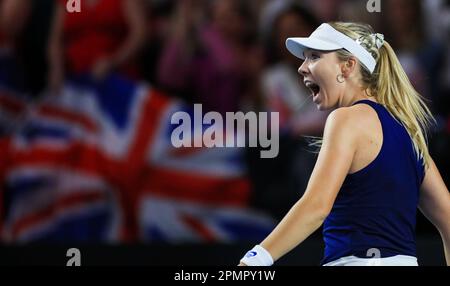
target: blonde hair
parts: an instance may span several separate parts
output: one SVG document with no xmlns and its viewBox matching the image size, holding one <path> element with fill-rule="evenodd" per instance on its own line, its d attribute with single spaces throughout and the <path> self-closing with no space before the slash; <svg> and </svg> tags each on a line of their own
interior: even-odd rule
<svg viewBox="0 0 450 286">
<path fill-rule="evenodd" d="M 378 49 L 374 38 L 371 36 L 374 32 L 370 25 L 357 23 L 339 22 L 327 23 L 340 32 L 355 40 L 359 41 L 361 46 L 365 48 L 375 59 L 378 62 L 372 75 L 365 66 L 360 63 L 363 86 L 370 97 L 374 96 L 377 101 L 388 109 L 388 110 L 406 129 L 413 142 L 414 149 L 418 157 L 423 159 L 424 167 L 429 165 L 431 158 L 428 151 L 426 133 L 434 120 L 432 115 L 421 96 L 414 88 L 408 78 L 391 46 L 385 40 L 383 45 Z M 352 54 L 343 49 L 336 52 L 340 60 L 345 61 L 352 57 Z"/>
</svg>

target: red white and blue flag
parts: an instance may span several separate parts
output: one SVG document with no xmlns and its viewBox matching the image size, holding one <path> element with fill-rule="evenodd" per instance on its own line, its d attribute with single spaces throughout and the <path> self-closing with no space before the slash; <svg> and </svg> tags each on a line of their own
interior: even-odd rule
<svg viewBox="0 0 450 286">
<path fill-rule="evenodd" d="M 1 239 L 5 242 L 67 241 L 110 242 L 161 241 L 168 242 L 198 242 L 252 240 L 260 240 L 274 227 L 274 221 L 265 215 L 251 210 L 248 206 L 251 188 L 243 161 L 242 148 L 193 148 L 177 149 L 170 143 L 171 133 L 174 127 L 170 122 L 172 113 L 180 110 L 189 111 L 191 107 L 161 93 L 147 85 L 126 80 L 114 74 L 101 83 L 93 82 L 89 76 L 81 76 L 67 82 L 61 94 L 47 96 L 37 102 L 30 103 L 0 92 L 0 114 L 7 116 L 3 110 L 7 105 L 19 114 L 20 122 L 13 127 L 14 131 L 0 138 L 0 171 Z M 1 104 L 12 97 L 14 104 Z"/>
</svg>

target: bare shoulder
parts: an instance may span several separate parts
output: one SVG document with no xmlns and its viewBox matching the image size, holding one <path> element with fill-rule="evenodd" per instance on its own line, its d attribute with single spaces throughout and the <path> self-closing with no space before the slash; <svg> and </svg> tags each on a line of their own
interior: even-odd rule
<svg viewBox="0 0 450 286">
<path fill-rule="evenodd" d="M 327 119 L 327 125 L 338 126 L 342 128 L 349 127 L 351 130 L 356 131 L 359 129 L 364 130 L 368 127 L 372 126 L 376 123 L 380 123 L 376 112 L 373 108 L 366 104 L 358 104 L 353 106 L 347 107 L 342 107 L 332 111 Z"/>
<path fill-rule="evenodd" d="M 370 106 L 363 104 L 347 107 L 341 107 L 336 109 L 330 113 L 327 119 L 327 125 L 333 127 L 348 128 L 353 130 L 360 125 L 362 127 L 374 118 L 372 115 L 376 116 L 376 113 Z"/>
<path fill-rule="evenodd" d="M 324 135 L 324 144 L 326 144 L 328 140 L 334 144 L 341 142 L 348 142 L 352 141 L 355 136 L 355 134 L 353 126 L 354 122 L 358 120 L 358 114 L 351 109 L 351 107 L 341 107 L 331 112 L 327 118 L 325 126 Z"/>
<path fill-rule="evenodd" d="M 376 126 L 380 124 L 375 110 L 371 107 L 365 104 L 359 104 L 352 106 L 339 108 L 331 112 L 328 117 L 326 123 L 324 135 L 324 140 L 330 136 L 335 144 L 337 140 L 341 140 L 347 143 L 356 143 L 360 134 L 366 134 L 368 130 L 373 131 Z"/>
</svg>

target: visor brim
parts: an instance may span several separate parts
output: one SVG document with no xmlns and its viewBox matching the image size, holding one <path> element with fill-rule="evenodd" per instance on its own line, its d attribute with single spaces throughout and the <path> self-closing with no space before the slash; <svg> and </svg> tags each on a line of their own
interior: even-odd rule
<svg viewBox="0 0 450 286">
<path fill-rule="evenodd" d="M 286 41 L 286 47 L 290 53 L 297 57 L 301 59 L 305 59 L 304 54 L 304 50 L 311 49 L 321 51 L 332 51 L 342 49 L 342 47 L 336 44 L 332 43 L 320 39 L 314 38 L 298 37 L 296 38 L 288 38 Z"/>
</svg>

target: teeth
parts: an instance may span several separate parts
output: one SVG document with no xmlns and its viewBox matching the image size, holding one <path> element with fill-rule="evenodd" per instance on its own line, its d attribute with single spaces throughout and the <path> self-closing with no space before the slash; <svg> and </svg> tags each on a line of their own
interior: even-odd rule
<svg viewBox="0 0 450 286">
<path fill-rule="evenodd" d="M 317 85 L 312 82 L 308 80 L 309 81 L 306 81 L 304 82 L 305 86 L 309 88 L 310 87 L 315 85 Z"/>
<path fill-rule="evenodd" d="M 312 96 L 316 96 L 320 91 L 320 87 L 316 84 L 313 82 L 309 80 L 305 80 L 304 83 L 307 88 L 310 89 Z"/>
<path fill-rule="evenodd" d="M 319 86 L 311 81 L 307 80 L 308 81 L 304 81 L 305 86 L 310 89 L 313 93 L 314 94 L 318 93 L 319 89 L 320 89 Z"/>
</svg>

